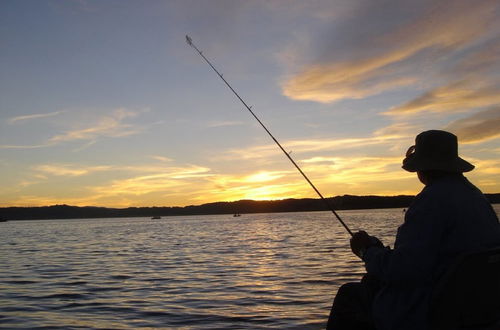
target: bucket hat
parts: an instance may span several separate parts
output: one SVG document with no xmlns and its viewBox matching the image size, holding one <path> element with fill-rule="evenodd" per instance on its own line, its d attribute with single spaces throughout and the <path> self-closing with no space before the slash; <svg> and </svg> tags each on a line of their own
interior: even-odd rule
<svg viewBox="0 0 500 330">
<path fill-rule="evenodd" d="M 410 147 L 406 153 L 406 157 L 403 161 L 402 168 L 410 172 L 430 170 L 439 170 L 449 172 L 455 172 L 459 173 L 471 171 L 475 167 L 473 165 L 458 156 L 458 148 L 457 137 L 453 134 L 449 132 L 438 130 L 429 130 L 421 133 L 416 136 L 415 145 Z"/>
</svg>

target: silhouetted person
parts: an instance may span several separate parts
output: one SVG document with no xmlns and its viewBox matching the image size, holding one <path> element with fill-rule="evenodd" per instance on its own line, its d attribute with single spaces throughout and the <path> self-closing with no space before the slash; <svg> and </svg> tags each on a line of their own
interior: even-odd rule
<svg viewBox="0 0 500 330">
<path fill-rule="evenodd" d="M 416 145 L 409 148 L 402 167 L 409 172 L 417 172 L 418 177 L 425 186 L 405 213 L 404 223 L 398 228 L 394 249 L 383 246 L 379 240 L 363 231 L 355 233 L 351 240 L 351 250 L 364 261 L 367 273 L 360 283 L 347 283 L 340 288 L 335 298 L 326 329 L 424 330 L 429 329 L 429 304 L 433 286 L 450 264 L 462 253 L 500 246 L 500 226 L 498 218 L 490 204 L 479 190 L 463 176 L 463 172 L 471 171 L 475 167 L 458 156 L 457 136 L 445 131 L 432 130 L 423 132 L 416 137 Z"/>
</svg>

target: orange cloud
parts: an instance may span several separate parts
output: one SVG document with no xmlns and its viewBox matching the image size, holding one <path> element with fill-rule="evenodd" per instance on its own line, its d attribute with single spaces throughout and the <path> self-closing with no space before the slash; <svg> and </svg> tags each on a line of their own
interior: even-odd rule
<svg viewBox="0 0 500 330">
<path fill-rule="evenodd" d="M 474 169 L 475 173 L 476 171 L 480 170 L 482 174 L 487 175 L 488 179 L 495 178 L 492 176 L 496 175 L 500 175 L 500 159 L 482 159 L 467 157 L 468 162 L 469 161 L 476 166 L 475 171 Z M 496 184 L 498 187 L 499 183 L 497 180 Z"/>
<path fill-rule="evenodd" d="M 475 1 L 458 0 L 454 1 L 439 2 L 429 9 L 421 16 L 380 36 L 374 35 L 372 40 L 367 41 L 356 49 L 351 49 L 354 55 L 348 60 L 332 60 L 309 66 L 283 83 L 283 93 L 291 99 L 300 100 L 308 100 L 325 103 L 337 101 L 343 99 L 357 99 L 414 83 L 421 74 L 421 66 L 415 65 L 412 70 L 411 60 L 415 61 L 416 56 L 427 50 L 433 50 L 427 56 L 436 56 L 435 60 L 427 57 L 426 63 L 437 60 L 444 54 L 450 54 L 471 44 L 478 39 L 491 32 L 491 27 L 496 18 L 495 11 L 499 4 L 494 1 Z M 338 50 L 332 48 L 331 53 L 335 54 Z"/>
<path fill-rule="evenodd" d="M 402 105 L 389 110 L 386 114 L 398 115 L 399 114 L 413 114 L 424 111 L 440 112 L 455 111 L 467 111 L 473 108 L 489 106 L 500 103 L 500 88 L 497 86 L 484 86 L 474 87 L 474 81 L 459 81 L 446 86 L 439 87 L 426 93 L 415 99 Z"/>
</svg>

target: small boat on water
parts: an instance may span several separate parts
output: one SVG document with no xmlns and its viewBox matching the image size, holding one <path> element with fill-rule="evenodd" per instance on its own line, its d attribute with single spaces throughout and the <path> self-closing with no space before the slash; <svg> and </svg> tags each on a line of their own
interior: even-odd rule
<svg viewBox="0 0 500 330">
<path fill-rule="evenodd" d="M 150 218 L 153 220 L 161 219 L 161 216 L 154 216 Z"/>
<path fill-rule="evenodd" d="M 242 215 L 238 213 L 236 213 L 232 215 L 234 216 L 232 217 L 239 217 Z"/>
</svg>

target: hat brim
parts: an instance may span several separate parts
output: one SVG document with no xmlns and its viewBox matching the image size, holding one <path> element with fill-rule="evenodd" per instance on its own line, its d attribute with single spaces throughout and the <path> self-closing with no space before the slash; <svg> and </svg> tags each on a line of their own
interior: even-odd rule
<svg viewBox="0 0 500 330">
<path fill-rule="evenodd" d="M 422 171 L 431 170 L 439 170 L 449 172 L 455 172 L 459 173 L 468 172 L 473 170 L 475 166 L 471 164 L 463 159 L 459 157 L 453 160 L 449 160 L 444 162 L 439 162 L 435 160 L 431 160 L 423 158 L 420 158 L 414 153 L 404 158 L 402 168 L 410 172 Z"/>
</svg>

